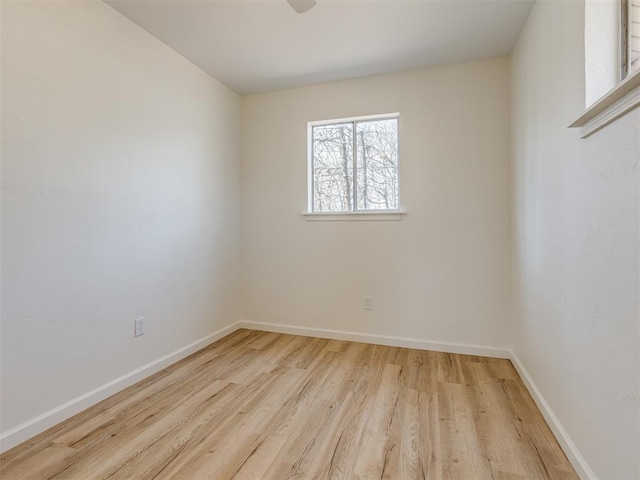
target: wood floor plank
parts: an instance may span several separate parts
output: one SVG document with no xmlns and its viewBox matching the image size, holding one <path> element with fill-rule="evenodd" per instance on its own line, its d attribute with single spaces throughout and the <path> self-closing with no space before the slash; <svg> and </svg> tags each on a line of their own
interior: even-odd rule
<svg viewBox="0 0 640 480">
<path fill-rule="evenodd" d="M 185 399 L 172 409 L 170 414 L 164 410 L 151 413 L 132 427 L 124 428 L 121 434 L 116 435 L 110 438 L 118 438 L 118 443 L 108 448 L 106 440 L 97 444 L 92 444 L 87 450 L 80 450 L 71 463 L 50 478 L 53 480 L 85 480 L 88 471 L 97 478 L 108 478 L 124 465 L 135 460 L 144 451 L 151 446 L 155 445 L 160 439 L 181 427 L 188 417 L 197 413 L 203 403 L 209 401 L 212 397 L 224 391 L 226 385 L 215 382 Z"/>
<path fill-rule="evenodd" d="M 419 444 L 418 446 L 420 471 L 424 480 L 435 480 L 443 478 L 442 471 L 442 464 L 443 460 L 442 449 L 440 438 L 440 418 L 438 398 L 438 394 L 434 392 L 428 393 L 419 391 L 416 398 L 418 409 Z"/>
<path fill-rule="evenodd" d="M 474 410 L 474 420 L 480 442 L 484 445 L 487 457 L 491 465 L 492 469 L 513 475 L 527 475 L 531 478 L 545 478 L 544 471 L 535 457 L 526 453 L 527 444 L 522 440 L 516 412 L 512 410 L 510 402 L 505 398 L 501 380 L 486 381 L 477 387 L 472 387 L 468 389 Z M 508 421 L 498 422 L 492 421 L 496 418 L 501 418 Z"/>
<path fill-rule="evenodd" d="M 370 396 L 371 400 L 367 407 L 368 413 L 362 443 L 362 449 L 370 454 L 359 456 L 355 471 L 356 478 L 381 478 L 397 478 L 399 448 L 398 427 L 402 422 L 402 410 L 403 404 L 401 400 L 403 367 L 399 365 L 386 363 L 380 376 L 376 380 L 377 390 Z"/>
<path fill-rule="evenodd" d="M 79 452 L 75 449 L 54 444 L 50 445 L 38 451 L 31 455 L 28 462 L 17 462 L 10 466 L 0 469 L 3 478 L 11 478 L 27 480 L 34 480 L 51 477 L 57 473 L 59 465 L 71 459 Z"/>
<path fill-rule="evenodd" d="M 1 480 L 251 480 L 316 479 L 339 480 L 367 479 L 432 480 L 573 480 L 577 477 L 509 360 L 504 360 L 253 331 L 240 330 L 60 424 L 0 456 Z"/>
<path fill-rule="evenodd" d="M 487 457 L 475 426 L 471 405 L 466 387 L 457 383 L 440 383 L 438 393 L 440 420 L 440 439 L 441 445 L 443 478 L 489 480 L 491 479 L 491 470 Z"/>
</svg>

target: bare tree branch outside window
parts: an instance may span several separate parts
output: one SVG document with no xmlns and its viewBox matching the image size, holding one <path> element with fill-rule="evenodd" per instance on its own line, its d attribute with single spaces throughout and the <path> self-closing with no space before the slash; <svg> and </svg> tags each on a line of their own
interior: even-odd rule
<svg viewBox="0 0 640 480">
<path fill-rule="evenodd" d="M 312 126 L 312 208 L 314 212 L 329 213 L 364 211 L 395 210 L 399 209 L 398 168 L 398 118 L 373 119 Z"/>
</svg>

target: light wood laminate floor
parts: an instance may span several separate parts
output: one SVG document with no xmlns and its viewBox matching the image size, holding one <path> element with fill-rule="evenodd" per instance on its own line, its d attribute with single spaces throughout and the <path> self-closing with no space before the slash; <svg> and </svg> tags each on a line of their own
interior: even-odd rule
<svg viewBox="0 0 640 480">
<path fill-rule="evenodd" d="M 84 480 L 101 479 L 259 480 L 308 479 L 435 479 L 468 480 L 578 479 L 509 360 L 504 360 L 252 331 L 240 330 L 208 347 L 83 412 L 0 456 L 1 480 L 26 479 Z"/>
</svg>

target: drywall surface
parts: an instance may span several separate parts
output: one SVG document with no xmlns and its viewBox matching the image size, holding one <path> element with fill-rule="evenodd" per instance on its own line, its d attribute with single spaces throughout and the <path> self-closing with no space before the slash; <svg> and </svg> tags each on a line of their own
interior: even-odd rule
<svg viewBox="0 0 640 480">
<path fill-rule="evenodd" d="M 240 101 L 236 95 L 102 2 L 92 1 L 2 2 L 2 432 L 6 431 L 34 417 L 238 320 L 239 153 Z M 134 339 L 134 319 L 145 316 L 148 333 Z"/>
<path fill-rule="evenodd" d="M 515 300 L 513 348 L 598 480 L 640 479 L 639 453 L 640 449 L 640 339 L 638 301 L 639 196 L 640 110 L 636 109 L 583 141 L 579 130 L 565 128 L 584 110 L 584 4 L 580 2 L 537 2 L 512 56 L 512 103 L 514 174 L 514 294 Z"/>
<path fill-rule="evenodd" d="M 506 347 L 509 309 L 510 189 L 509 137 L 509 61 L 502 58 L 490 60 L 319 85 L 243 98 L 242 209 L 242 251 L 243 319 L 251 321 L 485 346 Z M 407 214 L 402 221 L 306 221 L 302 214 L 307 210 L 307 122 L 393 112 L 400 114 L 400 204 Z M 363 296 L 373 296 L 373 310 L 363 309 Z"/>
</svg>

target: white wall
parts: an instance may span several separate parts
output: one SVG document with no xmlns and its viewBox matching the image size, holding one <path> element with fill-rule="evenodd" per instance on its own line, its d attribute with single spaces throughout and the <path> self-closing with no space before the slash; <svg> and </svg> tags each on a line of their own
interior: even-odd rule
<svg viewBox="0 0 640 480">
<path fill-rule="evenodd" d="M 515 300 L 513 348 L 592 471 L 601 480 L 640 478 L 640 335 L 638 301 L 639 196 L 640 110 L 635 110 L 583 141 L 578 130 L 565 128 L 584 111 L 584 2 L 537 1 L 512 57 L 512 104 L 514 171 L 514 286 Z"/>
<path fill-rule="evenodd" d="M 428 340 L 505 347 L 508 339 L 510 222 L 509 111 L 509 62 L 505 58 L 306 87 L 243 98 L 242 208 L 243 314 L 245 320 Z M 402 222 L 307 222 L 301 215 L 307 207 L 307 121 L 392 112 L 400 112 L 400 159 L 401 205 L 408 213 Z M 374 297 L 374 311 L 363 311 L 363 295 Z"/>
<path fill-rule="evenodd" d="M 1 431 L 6 431 L 42 413 L 238 320 L 239 154 L 240 102 L 236 95 L 105 4 L 97 1 L 2 2 L 2 390 Z M 133 335 L 134 318 L 146 316 L 149 332 L 136 340 Z"/>
</svg>

